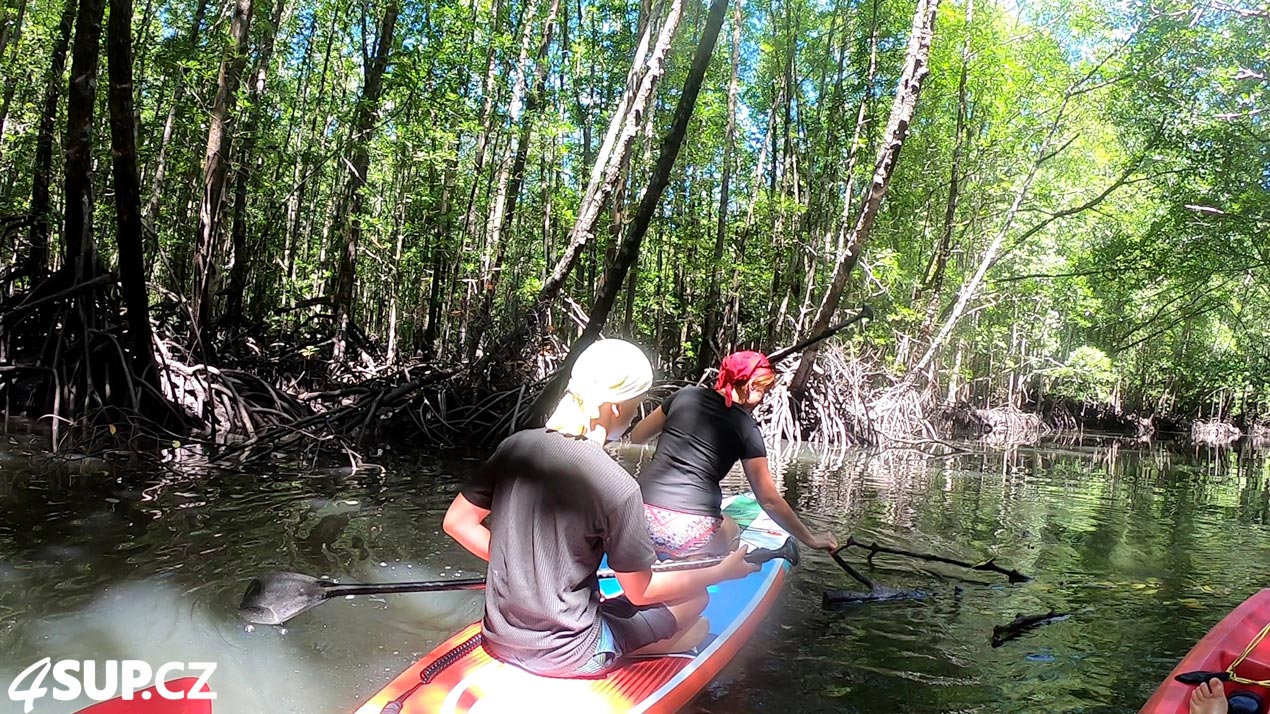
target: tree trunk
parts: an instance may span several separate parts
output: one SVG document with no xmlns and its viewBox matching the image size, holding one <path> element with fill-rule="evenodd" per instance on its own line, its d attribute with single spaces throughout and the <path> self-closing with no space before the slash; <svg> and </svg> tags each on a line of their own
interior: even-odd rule
<svg viewBox="0 0 1270 714">
<path fill-rule="evenodd" d="M 530 412 L 535 420 L 545 418 L 558 400 L 567 382 L 570 369 L 578 357 L 599 335 L 620 292 L 629 267 L 637 260 L 641 245 L 671 174 L 686 133 L 728 6 L 728 0 L 713 0 L 676 109 L 672 127 L 663 140 L 656 166 L 640 201 L 636 214 L 619 250 L 614 263 L 605 278 L 605 290 L 597 297 L 581 337 L 571 346 L 569 354 L 557 375 L 539 397 Z"/>
<path fill-rule="evenodd" d="M 1069 88 L 1056 112 L 1046 135 L 1037 149 L 1037 158 L 1019 185 L 1002 224 L 984 253 L 974 274 L 961 288 L 956 301 L 938 333 L 923 356 L 906 376 L 905 381 L 910 383 L 929 366 L 937 353 L 946 342 L 987 273 L 997 260 L 1001 246 L 1013 227 L 1024 200 L 1038 172 L 1045 162 L 1062 152 L 1075 138 L 1071 139 L 1057 148 L 1051 149 L 1071 99 L 1078 91 L 1080 82 Z M 1016 240 L 1021 243 L 1054 222 L 1096 206 L 1128 181 L 1141 162 L 1141 157 L 1129 165 L 1121 176 L 1099 194 L 1085 203 L 1049 214 L 1047 218 L 1023 231 Z"/>
<path fill-rule="evenodd" d="M 832 281 L 822 302 L 811 331 L 812 336 L 828 328 L 837 309 L 848 276 L 858 261 L 878 214 L 914 114 L 924 79 L 929 72 L 928 62 L 939 0 L 918 0 L 914 14 L 904 68 L 900 78 L 890 116 L 875 163 L 872 180 L 858 215 L 843 241 L 845 250 L 839 254 Z M 817 352 L 817 345 L 813 345 L 805 351 L 789 390 L 797 394 L 805 389 Z"/>
<path fill-rule="evenodd" d="M 232 231 L 233 262 L 230 271 L 224 320 L 231 323 L 242 322 L 244 318 L 243 307 L 243 297 L 246 292 L 248 275 L 252 264 L 249 258 L 247 209 L 246 203 L 254 167 L 259 163 L 255 149 L 258 138 L 264 91 L 280 22 L 288 0 L 276 0 L 270 19 L 270 25 L 260 48 L 255 77 L 248 91 L 248 119 L 237 155 L 238 169 L 236 179 Z"/>
<path fill-rule="evenodd" d="M 545 314 L 566 280 L 582 251 L 593 238 L 603 209 L 621 174 L 621 168 L 629 152 L 631 143 L 643 127 L 656 82 L 665 71 L 664 61 L 682 14 L 682 0 L 673 0 L 639 86 L 634 93 L 629 92 L 611 121 L 605 144 L 601 149 L 591 180 L 579 209 L 566 249 L 540 291 L 524 320 L 503 341 L 501 349 L 489 352 L 505 357 L 522 352 L 524 339 L 542 323 Z"/>
<path fill-rule="evenodd" d="M 185 65 L 181 64 L 178 68 L 169 108 L 162 133 L 160 146 L 152 179 L 150 196 L 144 211 L 144 221 L 152 228 L 158 215 L 162 186 L 166 173 L 169 147 L 174 133 L 178 109 L 187 71 Z M 208 0 L 199 0 L 187 38 L 188 50 L 193 54 L 205 14 Z"/>
<path fill-rule="evenodd" d="M 16 18 L 11 26 L 6 26 L 0 34 L 0 61 L 3 61 L 4 55 L 10 44 L 14 47 L 14 56 L 18 55 L 18 47 L 21 37 L 21 32 L 27 6 L 27 0 L 19 0 Z M 3 97 L 0 101 L 0 151 L 2 151 L 5 127 L 7 118 L 19 79 L 19 74 L 15 72 L 5 81 Z"/>
<path fill-rule="evenodd" d="M 951 251 L 951 242 L 955 227 L 962 169 L 961 162 L 965 143 L 968 137 L 965 126 L 968 108 L 967 99 L 967 85 L 969 64 L 972 57 L 971 41 L 972 37 L 974 0 L 967 0 L 966 13 L 966 36 L 963 41 L 958 91 L 953 153 L 951 162 L 948 199 L 945 206 L 944 219 L 939 242 L 932 256 L 931 263 L 920 291 L 926 293 L 927 305 L 919 339 L 923 343 L 929 340 L 937 316 L 947 264 Z"/>
<path fill-rule="evenodd" d="M 58 107 L 72 28 L 78 8 L 78 0 L 66 0 L 52 53 L 51 67 L 46 81 L 41 118 L 36 143 L 35 163 L 33 171 L 31 208 L 32 224 L 30 234 L 31 252 L 28 258 L 28 272 L 34 276 L 43 275 L 47 270 L 49 259 L 49 232 L 50 186 L 52 178 L 52 162 Z"/>
<path fill-rule="evenodd" d="M 247 57 L 249 31 L 253 8 L 253 0 L 235 0 L 230 35 L 230 43 L 221 62 L 211 115 L 203 169 L 203 194 L 199 210 L 199 219 L 193 265 L 193 284 L 190 296 L 191 312 L 195 321 L 193 328 L 194 335 L 202 334 L 212 323 L 212 288 L 215 282 L 215 262 L 219 253 L 221 209 L 228 172 L 232 136 L 228 126 L 235 108 L 237 90 Z"/>
<path fill-rule="evenodd" d="M 534 90 L 525 104 L 522 118 L 522 99 L 526 91 L 526 78 L 529 42 L 532 24 L 526 20 L 509 113 L 512 126 L 521 121 L 515 153 L 510 163 L 502 161 L 495 183 L 495 197 L 490 212 L 487 238 L 489 250 L 497 252 L 491 260 L 488 254 L 483 259 L 481 283 L 482 294 L 474 329 L 469 335 L 468 359 L 473 361 L 481 337 L 488 331 L 494 298 L 507 247 L 502 238 L 504 228 L 512 224 L 523 178 L 534 114 L 541 104 L 548 67 L 548 53 L 561 0 L 552 0 L 545 22 L 542 41 L 539 46 L 533 71 Z M 536 8 L 536 3 L 531 1 L 525 13 L 531 18 Z"/>
<path fill-rule="evenodd" d="M 696 368 L 698 372 L 702 372 L 715 361 L 720 352 L 717 319 L 719 310 L 721 271 L 726 242 L 729 213 L 729 196 L 735 137 L 742 14 L 739 0 L 734 14 L 731 55 L 731 70 L 728 93 L 728 114 L 725 132 L 723 162 L 720 190 L 719 209 L 711 271 L 704 311 L 704 320 Z"/>
<path fill-rule="evenodd" d="M 105 0 L 81 0 L 72 49 L 72 66 L 68 97 L 68 120 L 65 189 L 66 212 L 64 228 L 64 264 L 71 269 L 76 283 L 95 277 L 98 271 L 98 259 L 94 242 L 92 217 L 93 209 L 91 173 L 92 163 L 92 131 L 98 76 L 98 65 Z"/>
<path fill-rule="evenodd" d="M 110 0 L 107 53 L 109 77 L 109 102 L 119 265 L 119 280 L 126 311 L 132 358 L 131 368 L 134 376 L 152 389 L 151 397 L 143 402 L 168 404 L 162 397 L 160 377 L 154 357 L 149 312 L 146 265 L 144 260 L 140 199 L 141 192 L 137 164 L 134 123 L 131 26 L 132 14 L 132 0 Z"/>
<path fill-rule="evenodd" d="M 432 221 L 434 228 L 432 236 L 431 256 L 431 276 L 427 308 L 427 324 L 422 337 L 422 344 L 418 346 L 424 354 L 430 358 L 435 355 L 443 304 L 443 288 L 449 268 L 446 259 L 445 241 L 451 234 L 453 223 L 451 204 L 457 176 L 457 159 L 462 142 L 462 134 L 455 136 L 452 157 L 447 163 L 443 175 L 441 201 Z"/>
<path fill-rule="evenodd" d="M 339 254 L 335 285 L 333 289 L 336 324 L 333 358 L 337 362 L 344 358 L 347 338 L 353 326 L 353 294 L 357 257 L 362 227 L 363 188 L 366 184 L 369 165 L 369 143 L 377 122 L 380 107 L 384 76 L 387 69 L 394 42 L 394 32 L 399 10 L 396 0 L 390 0 L 385 10 L 379 32 L 374 55 L 366 69 L 362 94 L 358 102 L 353 124 L 352 146 L 348 163 L 350 170 L 344 194 L 348 201 L 348 208 L 342 218 L 348 224 L 339 230 L 345 237 Z"/>
</svg>

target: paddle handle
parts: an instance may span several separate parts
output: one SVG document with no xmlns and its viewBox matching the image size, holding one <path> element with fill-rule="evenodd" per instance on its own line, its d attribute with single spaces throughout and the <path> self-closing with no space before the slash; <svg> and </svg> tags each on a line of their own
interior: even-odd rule
<svg viewBox="0 0 1270 714">
<path fill-rule="evenodd" d="M 811 345 L 833 336 L 861 319 L 874 320 L 874 312 L 870 306 L 863 303 L 855 316 L 816 335 L 806 339 L 792 346 L 781 349 L 766 356 L 773 365 L 791 355 L 805 349 Z"/>
<path fill-rule="evenodd" d="M 356 595 L 385 594 L 484 589 L 487 581 L 482 577 L 471 578 L 429 581 L 416 581 L 376 584 L 337 584 L 322 582 L 322 599 Z M 776 558 L 785 558 L 795 565 L 799 562 L 800 555 L 794 538 L 788 538 L 780 548 L 750 550 L 744 560 L 753 564 L 761 564 Z M 726 556 L 715 556 L 707 558 L 681 561 L 670 561 L 654 563 L 651 569 L 656 572 L 672 572 L 710 567 L 723 561 Z M 611 578 L 617 575 L 612 569 L 602 569 L 596 572 L 599 578 Z"/>
<path fill-rule="evenodd" d="M 784 558 L 796 566 L 801 558 L 796 542 L 793 538 L 787 538 L 781 547 L 773 549 L 762 548 L 750 550 L 744 557 L 745 561 L 754 564 L 759 565 L 776 558 Z M 654 572 L 672 572 L 690 570 L 711 567 L 722 562 L 728 556 L 712 556 L 698 559 L 678 561 L 662 561 L 653 564 L 651 568 Z M 600 578 L 615 577 L 616 573 L 611 569 L 602 569 L 596 572 Z"/>
</svg>

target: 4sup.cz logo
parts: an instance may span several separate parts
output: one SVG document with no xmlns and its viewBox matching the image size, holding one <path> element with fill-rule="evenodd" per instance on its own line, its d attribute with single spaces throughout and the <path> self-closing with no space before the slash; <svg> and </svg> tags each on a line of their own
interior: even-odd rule
<svg viewBox="0 0 1270 714">
<path fill-rule="evenodd" d="M 214 692 L 204 690 L 217 665 L 206 662 L 168 662 L 153 670 L 148 662 L 137 660 L 61 660 L 54 662 L 46 656 L 23 670 L 10 685 L 7 692 L 10 700 L 24 703 L 24 714 L 32 712 L 37 701 L 49 695 L 56 701 L 73 701 L 83 696 L 97 703 L 118 698 L 126 700 L 158 698 L 172 700 L 192 699 L 213 700 L 217 697 Z M 167 689 L 166 684 L 180 674 L 198 676 L 197 682 L 188 691 Z M 45 686 L 51 673 L 54 687 Z"/>
</svg>

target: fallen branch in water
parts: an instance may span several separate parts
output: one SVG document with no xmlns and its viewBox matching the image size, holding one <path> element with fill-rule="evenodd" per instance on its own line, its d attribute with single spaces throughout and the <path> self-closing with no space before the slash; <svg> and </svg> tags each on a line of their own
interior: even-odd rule
<svg viewBox="0 0 1270 714">
<path fill-rule="evenodd" d="M 833 559 L 854 579 L 869 588 L 869 592 L 863 592 L 844 590 L 827 590 L 822 593 L 822 608 L 827 609 L 862 603 L 910 599 L 923 599 L 926 594 L 920 591 L 907 591 L 897 590 L 884 586 L 878 586 L 851 566 L 839 553 L 841 547 L 830 552 Z"/>
<path fill-rule="evenodd" d="M 857 571 L 840 556 L 839 551 L 843 548 L 839 547 L 831 552 L 832 558 L 853 578 L 870 589 L 871 592 L 878 590 L 874 583 Z"/>
<path fill-rule="evenodd" d="M 1018 583 L 1030 581 L 1032 579 L 1016 570 L 1003 568 L 995 563 L 995 559 L 991 558 L 986 561 L 976 564 L 936 555 L 915 552 L 878 545 L 877 543 L 867 544 L 862 543 L 849 536 L 844 547 L 855 547 L 869 550 L 868 562 L 872 563 L 873 558 L 879 553 L 898 555 L 917 558 L 933 562 L 939 562 L 975 570 L 996 572 L 1007 576 L 1011 583 Z"/>
<path fill-rule="evenodd" d="M 999 647 L 1004 643 L 1019 636 L 1026 631 L 1048 624 L 1065 620 L 1071 617 L 1070 613 L 1059 613 L 1051 610 L 1044 614 L 1025 616 L 1019 613 L 1014 620 L 1007 624 L 994 626 L 991 643 L 994 648 Z"/>
</svg>

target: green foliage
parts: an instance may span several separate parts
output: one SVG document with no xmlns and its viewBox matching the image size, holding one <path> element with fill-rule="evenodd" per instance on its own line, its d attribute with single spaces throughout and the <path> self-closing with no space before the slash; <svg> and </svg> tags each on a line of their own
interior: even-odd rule
<svg viewBox="0 0 1270 714">
<path fill-rule="evenodd" d="M 887 321 L 868 331 L 872 345 L 896 374 L 906 371 L 926 348 L 998 234 L 1003 246 L 938 357 L 937 382 L 958 368 L 961 399 L 1035 399 L 1022 385 L 1045 373 L 1054 392 L 1080 399 L 1108 400 L 1118 379 L 1128 408 L 1270 411 L 1270 242 L 1270 141 L 1266 123 L 1270 69 L 1263 8 L 1176 0 L 1127 4 L 1095 0 L 1052 0 L 1030 5 L 943 0 L 926 84 L 880 214 L 843 300 L 886 306 Z M 517 324 L 566 246 L 594 160 L 626 85 L 640 37 L 640 5 L 609 0 L 562 2 L 536 79 L 549 1 L 499 0 L 403 5 L 376 128 L 358 137 L 351 126 L 382 0 L 303 0 L 288 4 L 279 28 L 268 26 L 272 4 L 257 0 L 248 75 L 266 77 L 257 123 L 249 123 L 246 80 L 235 112 L 231 183 L 246 177 L 250 316 L 286 330 L 324 320 L 321 306 L 294 312 L 284 308 L 329 292 L 330 273 L 343 246 L 350 148 L 362 141 L 370 154 L 358 260 L 356 320 L 372 340 L 396 334 L 396 349 L 458 357 L 489 278 L 497 329 Z M 728 345 L 775 347 L 805 331 L 828 285 L 843 230 L 852 224 L 869 184 L 902 62 L 914 4 L 895 0 L 861 3 L 775 0 L 742 4 L 735 142 L 725 147 L 731 65 L 731 9 L 672 176 L 638 257 L 628 325 L 625 292 L 605 331 L 636 337 L 674 366 L 693 362 L 708 315 L 720 322 Z M 162 156 L 165 167 L 150 244 L 153 285 L 177 296 L 188 291 L 207 135 L 206 109 L 214 95 L 229 25 L 214 2 L 190 41 L 191 23 L 202 0 L 161 0 L 136 11 L 138 153 L 147 200 Z M 29 205 L 36 136 L 61 4 L 30 3 L 19 40 L 0 57 L 4 88 L 14 90 L 0 145 L 0 213 L 19 214 Z M 646 129 L 635 139 L 623 184 L 620 222 L 631 221 L 688 71 L 706 5 L 687 2 Z M 611 205 L 563 291 L 585 307 L 591 303 L 622 227 Z M 97 243 L 113 261 L 105 104 L 96 117 Z M 528 130 L 515 210 L 496 244 L 490 239 L 500 177 L 512 164 L 524 128 Z M 714 259 L 724 172 L 730 175 L 723 258 Z M 527 91 L 519 120 L 510 111 L 523 42 Z M 876 77 L 865 86 L 874 24 L 878 51 Z M 25 250 L 24 239 L 0 246 L 6 266 Z M 222 277 L 233 261 L 227 236 L 216 258 Z M 954 155 L 958 161 L 958 201 L 948 220 Z M 55 151 L 52 188 L 59 202 L 61 151 Z M 275 55 L 261 68 L 259 52 L 276 33 Z M 865 100 L 862 138 L 852 145 L 857 113 Z M 434 314 L 437 344 L 420 344 Z M 253 131 L 254 156 L 235 153 Z M 1011 223 L 1011 205 L 1036 167 Z M 719 303 L 706 304 L 717 272 Z"/>
<path fill-rule="evenodd" d="M 1110 403 L 1113 398 L 1113 391 L 1119 378 L 1111 358 L 1097 348 L 1086 345 L 1074 349 L 1063 365 L 1050 373 L 1049 391 L 1055 395 L 1086 403 Z"/>
</svg>

